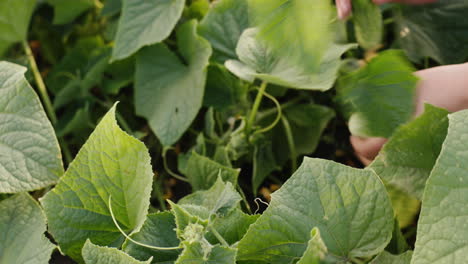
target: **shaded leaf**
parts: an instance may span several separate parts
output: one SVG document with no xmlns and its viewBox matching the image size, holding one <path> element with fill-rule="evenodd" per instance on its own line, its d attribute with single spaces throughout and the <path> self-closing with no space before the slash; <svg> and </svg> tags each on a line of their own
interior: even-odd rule
<svg viewBox="0 0 468 264">
<path fill-rule="evenodd" d="M 414 120 L 398 128 L 390 139 L 384 146 L 374 161 L 369 168 L 373 170 L 387 183 L 394 186 L 412 196 L 421 199 L 425 187 L 426 181 L 439 155 L 442 144 L 445 138 L 448 125 L 448 111 L 426 104 L 424 113 Z"/>
<path fill-rule="evenodd" d="M 30 20 L 36 4 L 36 0 L 2 0 L 0 3 L 0 56 L 13 44 L 19 42 L 26 41 L 27 34 L 30 22 Z"/>
<path fill-rule="evenodd" d="M 169 36 L 182 14 L 185 2 L 185 0 L 123 0 L 122 14 L 119 23 L 115 42 L 116 42 L 112 55 L 112 60 L 119 60 L 128 57 L 136 52 L 141 48 L 145 46 L 161 42 Z"/>
<path fill-rule="evenodd" d="M 88 239 L 84 245 L 82 251 L 84 262 L 87 264 L 147 264 L 151 263 L 151 258 L 146 261 L 139 261 L 135 259 L 121 251 L 115 248 L 103 247 L 94 244 Z"/>
<path fill-rule="evenodd" d="M 136 67 L 135 102 L 137 114 L 148 119 L 150 126 L 164 146 L 172 145 L 179 139 L 195 118 L 202 104 L 206 77 L 206 69 L 211 52 L 211 48 L 208 42 L 196 34 L 196 21 L 192 20 L 181 26 L 177 32 L 177 36 L 179 51 L 187 64 L 186 66 L 165 44 L 159 44 L 146 48 L 138 54 Z"/>
<path fill-rule="evenodd" d="M 0 202 L 0 231 L 2 238 L 0 245 L 0 263 L 24 263 L 47 264 L 55 247 L 45 236 L 46 228 L 46 219 L 44 214 L 38 203 L 26 193 L 21 193 Z"/>
</svg>

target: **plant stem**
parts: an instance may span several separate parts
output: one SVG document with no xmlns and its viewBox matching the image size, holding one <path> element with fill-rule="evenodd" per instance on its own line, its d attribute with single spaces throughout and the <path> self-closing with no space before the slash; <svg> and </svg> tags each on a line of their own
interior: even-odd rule
<svg viewBox="0 0 468 264">
<path fill-rule="evenodd" d="M 53 126 L 57 123 L 57 117 L 54 110 L 44 82 L 39 70 L 35 59 L 31 49 L 30 49 L 29 45 L 25 39 L 22 43 L 25 52 L 35 80 L 40 97 L 41 97 L 44 108 Z M 66 143 L 62 137 L 57 140 L 59 140 L 65 161 L 68 165 L 72 160 L 72 155 L 67 143 Z"/>
<path fill-rule="evenodd" d="M 229 245 L 225 240 L 214 227 L 210 225 L 209 228 L 210 230 L 213 234 L 223 246 L 228 247 L 229 247 Z"/>
<path fill-rule="evenodd" d="M 37 85 L 38 91 L 40 95 L 44 105 L 44 107 L 53 125 L 57 122 L 57 117 L 55 113 L 49 96 L 48 95 L 47 90 L 39 70 L 35 59 L 27 41 L 26 40 L 22 42 L 24 50 L 26 54 Z"/>
<path fill-rule="evenodd" d="M 264 81 L 263 80 L 260 87 L 254 102 L 253 107 L 250 113 L 246 126 L 246 133 L 249 135 L 256 119 L 256 116 L 259 108 L 265 91 L 268 83 Z"/>
<path fill-rule="evenodd" d="M 297 168 L 297 155 L 294 140 L 292 133 L 292 130 L 288 120 L 283 116 L 282 115 L 281 120 L 285 130 L 287 142 L 290 150 L 290 157 L 291 161 L 292 171 L 293 173 Z"/>
</svg>

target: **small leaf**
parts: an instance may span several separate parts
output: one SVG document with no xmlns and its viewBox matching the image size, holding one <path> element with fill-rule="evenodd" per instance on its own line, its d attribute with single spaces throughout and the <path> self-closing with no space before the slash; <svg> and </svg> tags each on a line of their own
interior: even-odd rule
<svg viewBox="0 0 468 264">
<path fill-rule="evenodd" d="M 310 239 L 308 243 L 307 248 L 300 260 L 296 263 L 299 264 L 320 264 L 321 262 L 325 257 L 327 253 L 327 249 L 320 235 L 320 233 L 319 229 L 315 228 L 313 228 L 310 233 Z"/>
<path fill-rule="evenodd" d="M 234 208 L 238 207 L 239 203 L 242 199 L 241 197 L 234 188 L 233 184 L 229 182 L 224 183 L 222 179 L 218 176 L 217 180 L 210 189 L 203 191 L 198 191 L 192 194 L 188 195 L 181 199 L 178 203 L 180 205 L 193 205 L 202 206 L 208 209 L 211 215 L 216 215 L 223 216 L 229 213 Z"/>
<path fill-rule="evenodd" d="M 46 228 L 46 219 L 44 214 L 38 203 L 34 200 L 26 193 L 21 193 L 0 202 L 0 231 L 2 238 L 0 245 L 0 263 L 10 264 L 17 263 L 24 263 L 45 264 L 49 263 L 50 256 L 55 247 L 45 236 Z"/>
<path fill-rule="evenodd" d="M 33 13 L 34 9 L 36 5 L 36 0 L 2 0 L 0 3 L 0 58 L 6 50 L 13 44 L 19 42 L 26 41 L 27 33 L 29 26 L 31 17 Z"/>
<path fill-rule="evenodd" d="M 253 193 L 256 194 L 258 189 L 261 184 L 269 174 L 276 170 L 281 169 L 276 163 L 273 150 L 272 148 L 273 146 L 271 141 L 263 141 L 256 144 L 254 148 L 253 159 L 253 168 L 252 183 Z"/>
<path fill-rule="evenodd" d="M 123 0 L 123 8 L 117 31 L 116 42 L 112 55 L 112 60 L 119 60 L 129 57 L 143 47 L 161 42 L 168 37 L 173 30 L 183 11 L 185 0 Z"/>
<path fill-rule="evenodd" d="M 232 245 L 240 241 L 247 231 L 251 224 L 252 224 L 257 220 L 260 215 L 258 214 L 254 215 L 250 215 L 243 213 L 238 207 L 225 216 L 216 218 L 213 223 L 213 227 L 226 241 L 228 244 Z M 210 231 L 206 235 L 207 240 L 213 244 L 218 242 L 218 240 Z"/>
<path fill-rule="evenodd" d="M 393 255 L 385 251 L 384 251 L 378 255 L 370 264 L 410 264 L 412 256 L 413 251 L 408 251 L 402 254 L 398 255 Z"/>
<path fill-rule="evenodd" d="M 54 189 L 46 194 L 42 201 L 49 223 L 49 231 L 59 244 L 63 252 L 76 260 L 81 261 L 81 249 L 87 238 L 100 245 L 108 245 L 123 238 L 113 221 L 109 209 L 109 199 L 111 195 L 113 212 L 117 220 L 126 233 L 139 230 L 146 218 L 151 190 L 153 175 L 148 151 L 143 143 L 123 132 L 118 126 L 115 119 L 115 105 L 102 119 Z"/>
<path fill-rule="evenodd" d="M 207 247 L 202 244 L 198 242 L 193 243 L 184 243 L 184 250 L 175 263 L 176 264 L 236 264 L 236 259 L 237 249 L 216 245 L 217 246 Z"/>
<path fill-rule="evenodd" d="M 46 0 L 46 2 L 53 6 L 54 10 L 54 16 L 53 23 L 57 25 L 67 24 L 71 22 L 80 15 L 87 10 L 95 6 L 96 0 L 76 0 L 72 1 L 66 0 Z"/>
<path fill-rule="evenodd" d="M 405 192 L 409 195 L 416 198 L 421 199 L 427 179 L 439 155 L 442 144 L 445 138 L 448 125 L 448 111 L 426 104 L 424 113 L 414 120 L 398 128 L 390 139 L 384 146 L 374 161 L 369 167 L 387 183 Z"/>
<path fill-rule="evenodd" d="M 200 34 L 210 42 L 213 48 L 213 59 L 218 62 L 223 63 L 229 59 L 236 59 L 237 57 L 235 50 L 239 39 L 242 33 L 249 25 L 248 7 L 247 0 L 220 0 L 213 2 L 211 9 L 200 23 L 198 30 Z"/>
<path fill-rule="evenodd" d="M 422 201 L 422 207 L 418 223 L 417 236 L 412 264 L 435 263 L 463 263 L 468 259 L 467 242 L 468 231 L 465 226 L 468 221 L 468 191 L 468 167 L 466 161 L 468 157 L 466 139 L 468 132 L 468 111 L 466 110 L 449 115 L 449 124 L 447 136 L 442 146 L 441 152 L 427 181 Z"/>
<path fill-rule="evenodd" d="M 272 194 L 272 199 L 268 208 L 256 222 L 252 224 L 244 237 L 238 244 L 239 253 L 238 260 L 255 260 L 273 263 L 290 263 L 294 260 L 300 258 L 306 250 L 312 228 L 317 227 L 320 231 L 322 239 L 327 246 L 329 253 L 344 260 L 354 257 L 370 257 L 382 251 L 390 240 L 393 226 L 393 214 L 390 202 L 382 182 L 373 172 L 351 168 L 331 161 L 317 159 L 305 158 L 303 164 L 287 182 L 276 192 Z"/>
<path fill-rule="evenodd" d="M 194 190 L 198 190 L 209 189 L 216 181 L 220 176 L 223 181 L 229 182 L 236 186 L 239 173 L 239 170 L 224 166 L 206 157 L 202 156 L 195 152 L 192 152 L 188 161 L 186 169 L 187 173 L 187 177 Z"/>
<path fill-rule="evenodd" d="M 56 183 L 63 172 L 60 148 L 52 126 L 46 115 L 39 99 L 35 92 L 24 77 L 27 68 L 7 62 L 0 62 L 0 154 L 0 193 L 11 193 L 36 190 Z"/>
<path fill-rule="evenodd" d="M 383 26 L 383 20 L 381 12 L 379 7 L 374 3 L 370 0 L 354 0 L 352 4 L 353 8 L 353 14 L 354 26 L 356 38 L 359 44 L 364 48 L 368 50 L 373 50 L 378 48 L 382 41 L 384 27 Z"/>
<path fill-rule="evenodd" d="M 195 118 L 202 105 L 206 76 L 206 69 L 211 52 L 211 48 L 208 42 L 196 34 L 196 21 L 192 20 L 181 26 L 177 32 L 177 36 L 179 51 L 187 64 L 186 66 L 165 44 L 159 44 L 143 49 L 138 55 L 136 69 L 135 98 L 136 111 L 138 115 L 145 117 L 148 121 L 150 126 L 164 146 L 172 145 L 179 139 Z"/>
<path fill-rule="evenodd" d="M 401 51 L 393 50 L 389 50 L 381 53 L 370 61 L 368 65 L 358 71 L 352 73 L 339 79 L 336 101 L 340 104 L 345 115 L 349 121 L 349 128 L 352 134 L 363 137 L 390 137 L 394 130 L 400 125 L 409 120 L 414 111 L 414 99 L 418 78 L 412 74 L 414 69 L 406 59 Z"/>
<path fill-rule="evenodd" d="M 180 242 L 175 231 L 176 226 L 174 216 L 169 212 L 157 212 L 159 213 L 149 214 L 140 231 L 132 235 L 131 238 L 141 243 L 159 247 L 177 247 Z M 175 261 L 180 253 L 180 250 L 155 250 L 134 244 L 130 241 L 126 240 L 122 247 L 125 252 L 139 260 L 145 260 L 153 256 L 153 263 L 159 263 L 169 261 Z"/>
<path fill-rule="evenodd" d="M 86 264 L 151 264 L 152 257 L 146 261 L 139 261 L 135 259 L 123 252 L 115 248 L 104 247 L 98 246 L 94 244 L 88 239 L 84 245 L 82 251 L 83 259 Z"/>
</svg>

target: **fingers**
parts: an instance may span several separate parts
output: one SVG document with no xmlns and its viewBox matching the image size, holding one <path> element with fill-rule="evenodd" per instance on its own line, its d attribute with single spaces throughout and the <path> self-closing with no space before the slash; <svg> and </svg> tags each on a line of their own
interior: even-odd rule
<svg viewBox="0 0 468 264">
<path fill-rule="evenodd" d="M 370 164 L 372 160 L 376 157 L 382 147 L 388 140 L 384 138 L 363 138 L 355 136 L 351 136 L 350 141 L 355 151 L 358 158 L 366 165 Z"/>
<path fill-rule="evenodd" d="M 351 0 L 336 0 L 336 4 L 338 13 L 338 16 L 340 19 L 344 19 L 348 17 L 351 13 Z"/>
<path fill-rule="evenodd" d="M 377 4 L 394 3 L 401 3 L 417 5 L 418 4 L 424 4 L 436 2 L 438 0 L 373 0 L 373 2 Z"/>
</svg>

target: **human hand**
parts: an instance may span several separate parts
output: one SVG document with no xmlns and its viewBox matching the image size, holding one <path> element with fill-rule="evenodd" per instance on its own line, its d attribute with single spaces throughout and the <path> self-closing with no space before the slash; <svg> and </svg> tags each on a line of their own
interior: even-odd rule
<svg viewBox="0 0 468 264">
<path fill-rule="evenodd" d="M 337 8 L 339 19 L 344 19 L 348 17 L 351 13 L 352 9 L 351 0 L 335 0 Z M 375 4 L 379 4 L 392 3 L 399 3 L 412 4 L 414 5 L 432 3 L 438 1 L 436 0 L 372 0 Z"/>
<path fill-rule="evenodd" d="M 437 67 L 419 71 L 414 74 L 420 78 L 417 89 L 416 96 L 416 103 L 415 116 L 419 116 L 424 110 L 424 103 L 428 103 L 446 109 L 451 112 L 455 112 L 464 109 L 468 109 L 468 63 L 463 64 L 451 65 Z M 357 156 L 366 166 L 371 163 L 387 140 L 384 138 L 363 138 L 351 135 L 350 140 Z"/>
</svg>

